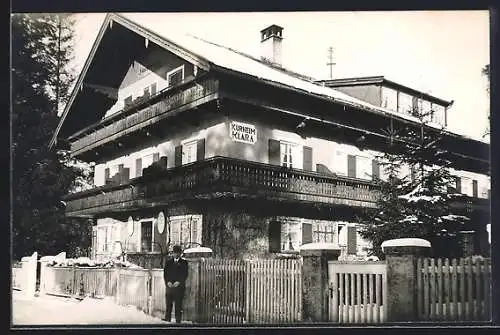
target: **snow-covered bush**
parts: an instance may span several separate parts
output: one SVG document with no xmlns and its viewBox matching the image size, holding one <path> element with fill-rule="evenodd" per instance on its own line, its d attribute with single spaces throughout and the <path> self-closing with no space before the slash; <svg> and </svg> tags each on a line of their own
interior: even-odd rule
<svg viewBox="0 0 500 335">
<path fill-rule="evenodd" d="M 59 267 L 69 267 L 73 266 L 80 267 L 110 268 L 129 268 L 133 269 L 136 268 L 138 269 L 143 268 L 133 263 L 126 261 L 112 259 L 101 261 L 92 260 L 86 257 L 80 257 L 76 259 L 66 259 L 62 261 L 52 260 L 47 264 L 48 266 Z"/>
</svg>

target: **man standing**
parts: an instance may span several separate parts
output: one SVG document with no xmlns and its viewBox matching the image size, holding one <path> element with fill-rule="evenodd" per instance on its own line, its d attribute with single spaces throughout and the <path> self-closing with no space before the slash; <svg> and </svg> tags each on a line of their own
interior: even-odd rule
<svg viewBox="0 0 500 335">
<path fill-rule="evenodd" d="M 168 260 L 167 261 L 164 268 L 164 277 L 166 288 L 166 314 L 164 320 L 170 322 L 171 318 L 173 304 L 175 304 L 175 313 L 176 323 L 180 323 L 182 316 L 182 306 L 185 290 L 185 284 L 188 274 L 188 264 L 186 260 L 181 257 L 182 253 L 182 247 L 176 244 L 173 248 L 174 257 Z"/>
</svg>

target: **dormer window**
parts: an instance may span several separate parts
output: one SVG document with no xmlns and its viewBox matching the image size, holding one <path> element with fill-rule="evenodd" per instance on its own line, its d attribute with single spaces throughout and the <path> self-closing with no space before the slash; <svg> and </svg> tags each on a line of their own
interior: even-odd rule
<svg viewBox="0 0 500 335">
<path fill-rule="evenodd" d="M 178 67 L 167 73 L 167 80 L 168 86 L 174 86 L 180 84 L 184 79 L 184 67 L 183 65 L 179 67 Z"/>
</svg>

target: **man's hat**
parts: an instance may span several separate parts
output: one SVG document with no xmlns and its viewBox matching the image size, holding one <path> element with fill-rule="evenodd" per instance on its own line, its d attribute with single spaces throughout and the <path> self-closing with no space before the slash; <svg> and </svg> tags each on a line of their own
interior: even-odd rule
<svg viewBox="0 0 500 335">
<path fill-rule="evenodd" d="M 182 253 L 182 251 L 183 251 L 181 246 L 179 245 L 174 245 L 173 248 L 173 252 L 176 253 Z"/>
</svg>

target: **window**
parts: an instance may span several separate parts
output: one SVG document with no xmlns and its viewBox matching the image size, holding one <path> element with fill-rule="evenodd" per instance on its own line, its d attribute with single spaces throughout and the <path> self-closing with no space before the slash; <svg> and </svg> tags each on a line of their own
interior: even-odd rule
<svg viewBox="0 0 500 335">
<path fill-rule="evenodd" d="M 281 165 L 287 167 L 293 167 L 293 161 L 294 161 L 292 153 L 293 144 L 282 142 L 281 141 L 280 146 Z"/>
<path fill-rule="evenodd" d="M 412 97 L 409 95 L 405 93 L 401 92 L 399 92 L 398 111 L 399 113 L 406 114 L 410 114 L 410 112 L 412 108 Z"/>
<path fill-rule="evenodd" d="M 195 246 L 197 245 L 201 245 L 202 241 L 202 215 L 195 214 L 191 215 L 173 216 L 169 218 L 170 224 L 170 235 L 171 236 L 167 236 L 167 242 L 170 237 L 170 245 L 180 244 L 184 247 L 191 245 Z"/>
<path fill-rule="evenodd" d="M 461 187 L 462 191 L 461 193 L 472 197 L 473 196 L 472 181 L 471 179 L 466 177 L 462 177 L 462 185 Z"/>
<path fill-rule="evenodd" d="M 338 243 L 341 249 L 345 250 L 345 253 L 350 254 L 356 254 L 358 247 L 357 237 L 358 237 L 357 229 L 355 225 L 347 224 L 338 225 Z"/>
<path fill-rule="evenodd" d="M 150 95 L 150 90 L 149 86 L 147 87 L 145 87 L 144 90 L 143 96 L 145 97 L 149 97 Z"/>
<path fill-rule="evenodd" d="M 128 97 L 124 99 L 124 104 L 125 108 L 132 104 L 133 100 L 133 98 L 131 94 L 129 97 L 128 95 Z"/>
<path fill-rule="evenodd" d="M 448 189 L 449 192 L 452 193 L 462 193 L 462 181 L 460 177 L 456 176 L 452 176 Z"/>
<path fill-rule="evenodd" d="M 317 223 L 313 223 L 313 228 L 312 226 L 313 234 L 312 239 L 314 243 L 333 243 L 338 244 L 337 224 L 333 222 L 319 222 Z"/>
<path fill-rule="evenodd" d="M 107 237 L 107 227 L 98 226 L 97 229 L 97 252 L 106 252 L 107 250 L 107 245 L 108 241 Z"/>
<path fill-rule="evenodd" d="M 423 113 L 427 114 L 424 119 L 426 121 L 432 121 L 431 103 L 430 102 L 426 100 L 422 100 L 422 108 L 421 106 L 422 113 Z"/>
<path fill-rule="evenodd" d="M 155 95 L 157 91 L 157 83 L 152 83 L 150 87 L 151 87 L 151 95 Z"/>
<path fill-rule="evenodd" d="M 347 156 L 345 152 L 338 150 L 335 153 L 334 162 L 333 160 L 334 171 L 338 174 L 344 176 L 348 175 L 347 174 L 347 164 L 348 166 L 347 160 Z"/>
<path fill-rule="evenodd" d="M 360 156 L 356 156 L 356 161 L 357 159 L 356 166 L 356 176 L 357 178 L 366 179 L 371 179 L 372 169 L 372 160 L 366 157 Z"/>
<path fill-rule="evenodd" d="M 141 251 L 144 252 L 151 252 L 152 250 L 153 234 L 153 221 L 145 221 L 141 222 Z"/>
<path fill-rule="evenodd" d="M 184 80 L 184 67 L 183 65 L 167 73 L 166 78 L 167 76 L 167 80 L 168 86 L 172 86 L 176 85 L 180 83 Z"/>
<path fill-rule="evenodd" d="M 97 226 L 93 226 L 92 229 L 92 254 L 94 258 L 95 256 L 95 254 L 98 249 L 98 233 Z"/>
<path fill-rule="evenodd" d="M 411 113 L 412 115 L 417 116 L 421 113 L 421 99 L 420 99 L 417 97 L 413 96 L 412 98 L 412 102 Z"/>
<path fill-rule="evenodd" d="M 393 111 L 397 111 L 397 91 L 390 88 L 384 87 L 382 89 L 382 107 L 386 108 Z"/>
<path fill-rule="evenodd" d="M 285 167 L 302 169 L 303 165 L 303 159 L 301 151 L 301 146 L 297 145 L 298 144 L 282 141 L 280 141 L 280 165 Z"/>
<path fill-rule="evenodd" d="M 197 155 L 197 141 L 192 141 L 182 145 L 182 164 L 187 164 L 196 161 Z"/>
<path fill-rule="evenodd" d="M 281 240 L 280 238 L 281 246 L 281 251 L 291 251 L 293 250 L 298 251 L 300 246 L 302 243 L 302 223 L 299 221 L 292 222 L 286 222 L 281 224 Z"/>
<path fill-rule="evenodd" d="M 432 107 L 434 112 L 433 115 L 433 121 L 439 124 L 444 125 L 445 125 L 445 107 L 435 104 L 433 104 Z"/>
</svg>

